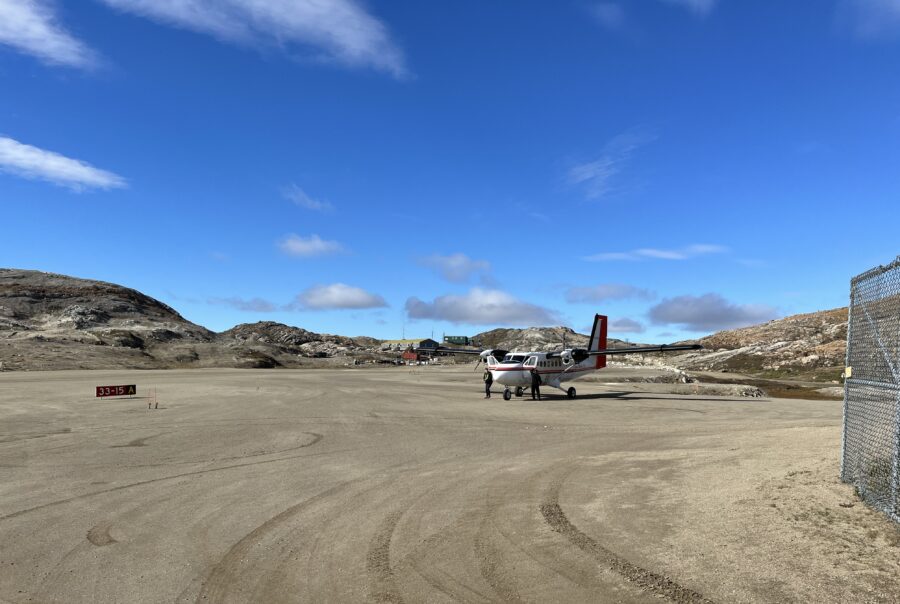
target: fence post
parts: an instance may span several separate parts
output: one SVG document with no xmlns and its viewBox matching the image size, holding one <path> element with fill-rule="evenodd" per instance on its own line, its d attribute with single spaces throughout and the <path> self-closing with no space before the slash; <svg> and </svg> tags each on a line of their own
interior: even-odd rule
<svg viewBox="0 0 900 604">
<path fill-rule="evenodd" d="M 851 366 L 851 350 L 852 340 L 851 333 L 853 321 L 853 315 L 855 292 L 856 289 L 854 281 L 851 281 L 850 301 L 848 308 L 848 319 L 845 358 L 843 420 L 841 447 L 840 476 L 842 481 L 848 481 L 845 464 L 846 460 L 846 455 L 848 414 L 849 392 L 849 383 L 852 378 L 852 368 L 851 371 L 851 376 L 846 375 L 847 368 Z"/>
</svg>

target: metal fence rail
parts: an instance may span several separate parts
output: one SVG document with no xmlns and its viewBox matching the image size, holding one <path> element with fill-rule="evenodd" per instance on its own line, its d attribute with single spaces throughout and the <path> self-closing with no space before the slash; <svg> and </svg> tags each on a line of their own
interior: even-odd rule
<svg viewBox="0 0 900 604">
<path fill-rule="evenodd" d="M 844 406 L 841 479 L 855 486 L 859 495 L 868 503 L 900 522 L 900 393 L 900 255 L 892 264 L 875 268 L 856 277 L 851 281 Z"/>
</svg>

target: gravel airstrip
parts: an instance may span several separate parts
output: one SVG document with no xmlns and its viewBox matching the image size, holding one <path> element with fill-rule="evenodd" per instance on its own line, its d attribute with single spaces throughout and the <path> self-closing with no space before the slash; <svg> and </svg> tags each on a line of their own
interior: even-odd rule
<svg viewBox="0 0 900 604">
<path fill-rule="evenodd" d="M 850 487 L 838 481 L 841 428 L 841 402 L 628 392 L 628 385 L 579 384 L 577 401 L 547 388 L 545 400 L 482 398 L 480 376 L 471 366 L 310 370 L 71 371 L 0 374 L 0 602 L 486 602 L 490 601 L 569 602 L 797 602 L 897 601 L 900 597 L 900 533 L 893 524 L 858 501 Z M 160 408 L 147 410 L 147 399 L 95 399 L 94 386 L 134 383 L 141 397 L 156 387 Z"/>
</svg>

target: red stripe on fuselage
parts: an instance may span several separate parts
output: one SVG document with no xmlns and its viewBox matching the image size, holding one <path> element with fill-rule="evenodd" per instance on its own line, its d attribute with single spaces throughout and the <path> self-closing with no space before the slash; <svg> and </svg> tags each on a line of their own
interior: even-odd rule
<svg viewBox="0 0 900 604">
<path fill-rule="evenodd" d="M 592 366 L 586 366 L 565 370 L 567 369 L 555 370 L 537 370 L 537 374 L 562 373 L 571 373 L 577 371 L 595 370 L 596 368 Z M 520 366 L 513 367 L 507 367 L 499 368 L 501 367 L 487 368 L 491 371 L 499 371 L 503 372 L 508 371 L 526 371 L 530 372 L 531 368 L 527 368 Z"/>
</svg>

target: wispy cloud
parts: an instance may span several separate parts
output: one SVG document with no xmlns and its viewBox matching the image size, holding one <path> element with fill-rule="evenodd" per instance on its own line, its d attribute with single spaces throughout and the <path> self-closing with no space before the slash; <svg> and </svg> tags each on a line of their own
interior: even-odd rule
<svg viewBox="0 0 900 604">
<path fill-rule="evenodd" d="M 26 178 L 45 180 L 78 191 L 89 189 L 104 189 L 123 188 L 127 186 L 127 180 L 111 172 L 96 168 L 85 162 L 69 158 L 59 154 L 22 143 L 7 137 L 0 137 L 0 170 Z"/>
<path fill-rule="evenodd" d="M 712 12 L 718 0 L 663 0 L 667 3 L 677 5 L 690 11 L 699 16 L 705 16 Z"/>
<path fill-rule="evenodd" d="M 289 308 L 293 310 L 321 310 L 344 309 L 367 309 L 388 307 L 387 303 L 382 296 L 368 292 L 361 288 L 339 283 L 325 285 L 316 285 L 299 294 Z"/>
<path fill-rule="evenodd" d="M 83 43 L 68 33 L 60 23 L 53 4 L 45 0 L 0 0 L 0 43 L 32 56 L 47 64 L 89 69 L 97 64 L 96 54 Z"/>
<path fill-rule="evenodd" d="M 290 234 L 279 241 L 278 246 L 284 254 L 295 257 L 312 257 L 330 255 L 341 253 L 345 251 L 344 247 L 337 241 L 324 240 L 316 234 L 305 237 L 294 234 Z"/>
<path fill-rule="evenodd" d="M 228 42 L 255 46 L 275 46 L 291 51 L 297 46 L 314 49 L 317 58 L 353 67 L 373 68 L 400 78 L 408 74 L 404 54 L 392 39 L 386 26 L 355 0 L 101 0 L 109 6 L 165 24 L 211 35 Z"/>
<path fill-rule="evenodd" d="M 313 198 L 297 185 L 293 183 L 282 190 L 283 196 L 296 205 L 303 208 L 311 210 L 324 212 L 333 210 L 333 205 L 328 202 Z"/>
<path fill-rule="evenodd" d="M 568 182 L 583 188 L 586 196 L 590 199 L 599 199 L 614 191 L 614 182 L 616 178 L 622 171 L 636 150 L 655 139 L 646 129 L 638 128 L 615 137 L 608 142 L 604 147 L 600 157 L 595 160 L 573 166 L 568 173 Z"/>
<path fill-rule="evenodd" d="M 238 310 L 248 312 L 260 312 L 264 313 L 275 312 L 280 308 L 275 304 L 267 300 L 259 298 L 245 299 L 237 297 L 231 297 L 227 298 L 211 298 L 207 300 L 208 304 L 226 306 Z"/>
<path fill-rule="evenodd" d="M 610 283 L 593 286 L 581 287 L 572 287 L 567 290 L 565 294 L 566 300 L 571 303 L 592 303 L 613 300 L 638 299 L 643 300 L 653 300 L 656 296 L 655 292 L 629 285 L 623 284 Z"/>
<path fill-rule="evenodd" d="M 769 321 L 779 316 L 777 309 L 771 306 L 756 304 L 733 304 L 718 294 L 708 293 L 700 296 L 685 295 L 664 300 L 650 309 L 648 316 L 655 325 L 675 325 L 690 331 L 708 332 L 747 326 Z"/>
<path fill-rule="evenodd" d="M 620 30 L 625 24 L 625 14 L 624 10 L 619 4 L 611 2 L 600 2 L 587 7 L 590 13 L 600 25 L 609 30 Z"/>
<path fill-rule="evenodd" d="M 491 271 L 491 265 L 489 261 L 473 259 L 462 253 L 456 253 L 447 256 L 433 255 L 420 259 L 420 264 L 434 270 L 446 280 L 455 283 L 461 283 L 469 281 L 471 277 L 477 274 L 485 275 Z"/>
<path fill-rule="evenodd" d="M 435 298 L 433 302 L 426 302 L 414 297 L 409 298 L 405 305 L 407 316 L 411 319 L 434 319 L 458 324 L 487 325 L 530 326 L 557 324 L 561 322 L 556 313 L 540 306 L 521 301 L 503 291 L 479 288 L 474 288 L 464 295 L 446 295 Z"/>
<path fill-rule="evenodd" d="M 836 17 L 839 27 L 848 31 L 855 36 L 862 39 L 876 39 L 900 36 L 900 0 L 841 0 L 837 6 Z"/>
<path fill-rule="evenodd" d="M 642 323 L 628 318 L 621 318 L 613 320 L 609 324 L 609 331 L 613 333 L 643 333 L 646 329 Z"/>
<path fill-rule="evenodd" d="M 584 260 L 595 262 L 610 261 L 633 261 L 651 259 L 674 260 L 685 260 L 700 256 L 727 252 L 728 248 L 719 245 L 705 244 L 693 244 L 683 248 L 673 249 L 643 248 L 625 252 L 605 252 L 583 257 Z"/>
</svg>

